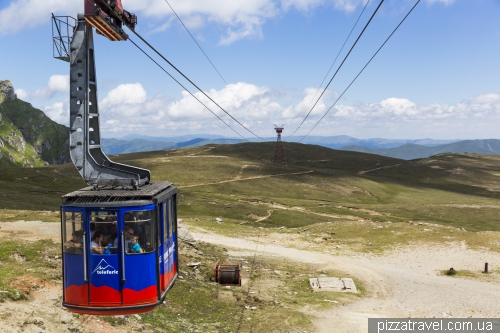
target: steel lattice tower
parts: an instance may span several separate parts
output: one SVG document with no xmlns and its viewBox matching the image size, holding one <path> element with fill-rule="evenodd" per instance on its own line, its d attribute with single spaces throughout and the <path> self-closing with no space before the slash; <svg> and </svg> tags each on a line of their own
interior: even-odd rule
<svg viewBox="0 0 500 333">
<path fill-rule="evenodd" d="M 281 163 L 283 167 L 287 165 L 286 164 L 283 147 L 281 139 L 281 134 L 283 130 L 283 124 L 280 128 L 275 125 L 275 130 L 277 134 L 277 139 L 275 153 L 273 165 L 274 166 Z"/>
</svg>

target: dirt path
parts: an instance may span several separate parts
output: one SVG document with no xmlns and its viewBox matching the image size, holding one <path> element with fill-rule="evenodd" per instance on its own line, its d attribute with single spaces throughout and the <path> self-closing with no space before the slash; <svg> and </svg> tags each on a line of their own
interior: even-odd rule
<svg viewBox="0 0 500 333">
<path fill-rule="evenodd" d="M 178 186 L 179 190 L 181 188 L 198 187 L 201 186 L 214 185 L 218 184 L 234 182 L 239 181 L 252 180 L 266 178 L 283 176 L 290 175 L 299 175 L 311 173 L 315 172 L 311 170 L 310 170 L 310 171 L 291 173 L 285 173 L 270 175 L 257 176 L 244 178 L 239 178 L 237 177 L 229 180 L 225 180 L 216 182 L 199 184 L 186 185 L 182 186 Z"/>
<path fill-rule="evenodd" d="M 396 167 L 402 165 L 402 163 L 399 164 L 386 166 L 372 169 L 363 171 L 359 171 L 358 174 L 362 174 L 367 173 L 369 172 L 378 170 L 383 169 Z"/>
<path fill-rule="evenodd" d="M 332 214 L 316 212 L 311 210 L 304 207 L 296 206 L 291 207 L 280 204 L 273 202 L 256 201 L 242 200 L 237 201 L 255 205 L 260 205 L 267 206 L 274 209 L 288 210 L 293 211 L 297 211 L 310 214 L 319 216 L 332 218 L 337 219 L 345 219 L 354 221 L 365 220 L 364 218 L 358 216 L 341 214 Z M 372 210 L 364 209 L 354 209 L 357 211 L 365 213 L 376 216 L 383 215 L 380 213 Z M 342 208 L 340 205 L 339 208 Z M 259 220 L 255 222 L 259 222 Z M 349 207 L 344 207 L 345 208 Z"/>
<path fill-rule="evenodd" d="M 270 245 L 268 239 L 262 243 L 214 235 L 193 233 L 194 238 L 207 242 L 226 246 L 239 255 L 247 254 L 252 256 L 256 250 L 258 255 L 284 257 L 301 262 L 315 263 L 326 269 L 332 268 L 338 271 L 342 271 L 354 276 L 361 281 L 366 291 L 366 297 L 347 306 L 337 307 L 317 314 L 315 323 L 317 333 L 344 332 L 367 332 L 367 318 L 386 317 L 500 317 L 500 308 L 497 303 L 500 296 L 500 284 L 495 276 L 490 281 L 459 278 L 440 275 L 439 271 L 453 267 L 464 270 L 479 271 L 484 262 L 500 263 L 500 254 L 469 250 L 462 244 L 455 244 L 439 247 L 417 246 L 400 250 L 381 256 L 372 255 L 353 257 L 337 256 L 276 245 Z"/>
</svg>

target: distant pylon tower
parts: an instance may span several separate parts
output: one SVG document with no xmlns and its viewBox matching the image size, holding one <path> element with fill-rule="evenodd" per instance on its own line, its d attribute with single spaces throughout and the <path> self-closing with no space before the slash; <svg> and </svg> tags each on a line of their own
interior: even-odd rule
<svg viewBox="0 0 500 333">
<path fill-rule="evenodd" d="M 282 166 L 286 166 L 286 164 L 283 147 L 281 139 L 281 134 L 283 130 L 283 124 L 280 128 L 275 125 L 275 130 L 277 134 L 277 139 L 275 153 L 273 167 L 277 164 L 282 164 Z"/>
</svg>

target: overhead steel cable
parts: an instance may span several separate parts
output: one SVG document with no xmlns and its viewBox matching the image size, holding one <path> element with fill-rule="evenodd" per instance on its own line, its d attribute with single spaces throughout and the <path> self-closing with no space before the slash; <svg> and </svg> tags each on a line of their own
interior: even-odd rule
<svg viewBox="0 0 500 333">
<path fill-rule="evenodd" d="M 302 125 L 311 113 L 333 80 L 338 72 L 340 70 L 344 63 L 347 59 L 359 40 L 378 11 L 384 0 L 381 0 L 379 4 L 361 32 L 349 51 L 342 62 L 339 66 L 327 85 L 319 97 L 316 101 L 311 109 L 306 116 L 295 130 L 291 135 L 295 134 L 297 131 Z"/>
<path fill-rule="evenodd" d="M 136 32 L 134 27 L 131 28 L 115 10 L 105 2 L 102 3 L 110 10 L 114 12 L 119 20 L 126 26 L 145 44 L 150 48 L 159 56 L 190 83 L 211 101 L 225 113 L 230 117 L 243 128 L 256 137 L 264 141 L 264 139 L 253 132 L 245 126 L 235 118 L 228 112 L 223 108 L 208 95 L 191 80 L 174 65 L 167 59 L 148 42 L 139 34 Z"/>
<path fill-rule="evenodd" d="M 179 21 L 188 33 L 192 39 L 196 44 L 205 57 L 210 63 L 219 76 L 223 81 L 226 85 L 226 86 L 232 93 L 241 105 L 243 105 L 242 101 L 240 100 L 219 71 L 205 52 L 201 46 L 194 37 L 189 30 L 182 20 L 170 4 L 168 0 L 164 0 L 168 5 Z M 263 129 L 260 125 L 260 123 L 253 118 L 252 114 L 248 111 L 246 107 L 245 106 L 245 111 L 252 117 L 254 121 L 256 121 L 259 126 L 262 130 Z"/>
<path fill-rule="evenodd" d="M 184 89 L 201 104 L 214 115 L 227 126 L 239 136 L 245 140 L 246 141 L 250 141 L 244 137 L 222 119 L 215 113 L 206 105 L 192 93 L 166 70 L 148 54 L 132 40 L 129 38 L 127 39 L 135 46 L 151 60 L 168 75 L 177 83 Z"/>
<path fill-rule="evenodd" d="M 328 76 L 330 72 L 342 51 L 350 37 L 353 31 L 357 25 L 361 17 L 366 9 L 368 4 L 369 4 L 370 0 L 368 0 L 365 5 L 362 11 L 358 17 L 350 32 L 344 42 L 341 48 L 337 54 L 329 69 L 323 79 L 315 93 L 308 107 L 304 113 L 301 117 L 303 117 L 311 105 L 313 101 L 316 97 L 324 82 Z"/>
<path fill-rule="evenodd" d="M 219 108 L 230 117 L 243 128 L 256 137 L 264 141 L 264 139 L 256 134 L 245 126 L 228 112 L 216 102 L 207 94 L 200 88 L 181 71 L 167 59 L 158 51 L 133 29 L 130 29 L 138 38 L 155 52 L 159 56 L 190 83 L 204 95 Z"/>
<path fill-rule="evenodd" d="M 342 93 L 336 100 L 332 105 L 318 121 L 309 131 L 299 142 L 302 142 L 330 111 L 336 104 L 345 93 L 355 81 L 365 69 L 375 57 L 383 47 L 397 30 L 410 14 L 418 4 L 421 0 L 418 0 L 415 4 L 398 25 L 384 42 L 370 59 L 356 76 Z"/>
</svg>

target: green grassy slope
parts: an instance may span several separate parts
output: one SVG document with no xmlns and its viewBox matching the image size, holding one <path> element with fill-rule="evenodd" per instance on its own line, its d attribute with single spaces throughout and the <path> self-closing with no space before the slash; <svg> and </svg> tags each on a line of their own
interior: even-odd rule
<svg viewBox="0 0 500 333">
<path fill-rule="evenodd" d="M 35 149 L 31 144 L 27 143 L 18 128 L 10 123 L 10 120 L 3 115 L 0 124 L 0 166 L 12 165 L 23 166 L 27 167 L 32 166 L 36 167 L 45 164 L 39 157 Z"/>
<path fill-rule="evenodd" d="M 352 219 L 399 222 L 411 220 L 463 227 L 469 230 L 500 230 L 500 184 L 498 167 L 500 156 L 441 154 L 430 159 L 406 161 L 376 155 L 334 150 L 317 146 L 297 144 L 285 144 L 285 152 L 288 164 L 286 168 L 272 166 L 274 142 L 213 146 L 122 155 L 111 158 L 116 161 L 151 169 L 154 181 L 164 180 L 174 182 L 180 193 L 179 216 L 206 219 L 220 217 L 233 223 L 252 223 L 257 226 L 272 227 L 282 226 L 295 227 L 330 221 L 341 216 Z M 70 164 L 59 166 L 47 166 L 35 169 L 4 168 L 0 176 L 3 199 L 0 208 L 17 209 L 58 210 L 61 195 L 84 185 L 75 168 Z"/>
<path fill-rule="evenodd" d="M 67 127 L 56 123 L 49 118 L 41 111 L 35 108 L 30 104 L 18 99 L 11 101 L 0 94 L 0 113 L 3 117 L 0 121 L 0 140 L 4 141 L 0 148 L 2 155 L 0 159 L 0 165 L 39 166 L 45 161 L 51 164 L 60 164 L 70 162 L 68 143 L 69 134 Z"/>
</svg>

